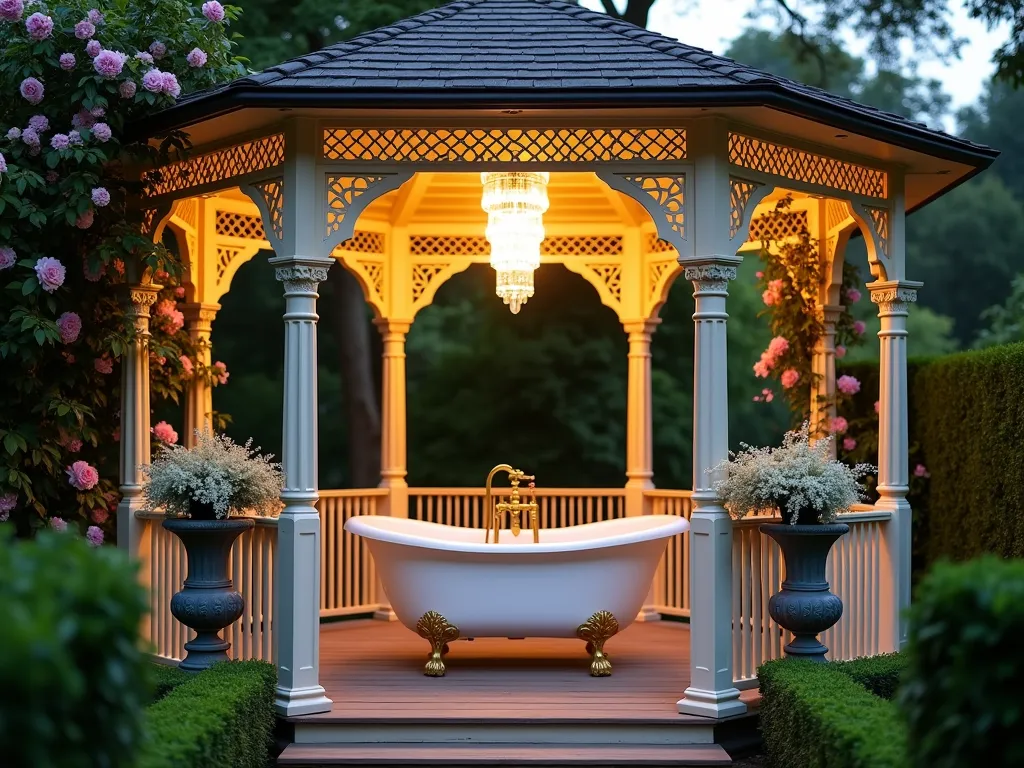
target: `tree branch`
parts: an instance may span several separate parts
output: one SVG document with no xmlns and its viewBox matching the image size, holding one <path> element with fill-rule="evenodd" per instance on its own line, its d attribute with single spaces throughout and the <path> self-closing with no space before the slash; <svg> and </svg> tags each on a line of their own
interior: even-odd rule
<svg viewBox="0 0 1024 768">
<path fill-rule="evenodd" d="M 601 0 L 605 13 L 615 18 L 620 18 L 621 20 L 622 16 L 615 6 L 612 0 Z"/>
</svg>

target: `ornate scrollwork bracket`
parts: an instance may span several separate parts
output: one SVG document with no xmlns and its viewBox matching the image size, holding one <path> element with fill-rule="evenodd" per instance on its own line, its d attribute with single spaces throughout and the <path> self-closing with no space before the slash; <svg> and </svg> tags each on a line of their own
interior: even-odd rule
<svg viewBox="0 0 1024 768">
<path fill-rule="evenodd" d="M 585 622 L 576 629 L 576 636 L 587 643 L 586 649 L 591 656 L 590 675 L 596 677 L 610 676 L 612 672 L 612 663 L 604 651 L 605 642 L 619 632 L 619 623 L 612 613 L 606 610 L 602 610 L 595 613 Z"/>
<path fill-rule="evenodd" d="M 443 659 L 444 654 L 448 652 L 448 644 L 458 639 L 460 635 L 458 628 L 450 623 L 439 613 L 435 611 L 428 611 L 418 621 L 416 627 L 417 633 L 432 645 L 424 671 L 424 675 L 432 677 L 440 677 L 445 675 L 446 669 Z"/>
</svg>

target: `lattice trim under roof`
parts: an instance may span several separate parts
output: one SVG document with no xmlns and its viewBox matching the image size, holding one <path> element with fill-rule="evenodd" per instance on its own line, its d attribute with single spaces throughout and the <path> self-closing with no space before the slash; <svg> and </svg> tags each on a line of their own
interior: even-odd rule
<svg viewBox="0 0 1024 768">
<path fill-rule="evenodd" d="M 450 265 L 447 263 L 420 263 L 412 265 L 411 283 L 412 297 L 414 305 L 422 298 L 435 278 Z"/>
<path fill-rule="evenodd" d="M 329 128 L 324 130 L 323 153 L 327 160 L 413 162 L 563 162 L 650 161 L 679 160 L 686 158 L 686 132 L 682 129 L 642 129 L 604 128 L 527 130 L 515 129 L 353 129 Z"/>
<path fill-rule="evenodd" d="M 205 184 L 209 184 L 283 165 L 285 153 L 285 140 L 283 134 L 277 134 L 190 158 L 164 166 L 150 174 L 150 182 L 147 186 L 146 195 L 150 197 L 184 190 Z"/>
<path fill-rule="evenodd" d="M 884 257 L 888 258 L 889 254 L 889 213 L 888 209 L 873 207 L 865 207 L 870 216 L 874 227 L 879 247 Z"/>
<path fill-rule="evenodd" d="M 754 191 L 761 186 L 757 183 L 730 177 L 730 238 L 735 237 L 742 225 L 745 215 L 747 205 Z"/>
<path fill-rule="evenodd" d="M 765 215 L 756 217 L 750 222 L 748 242 L 760 243 L 765 241 L 772 242 L 799 237 L 808 230 L 809 222 L 807 211 L 798 210 L 796 211 L 775 212 Z"/>
<path fill-rule="evenodd" d="M 326 229 L 325 240 L 341 228 L 342 223 L 356 199 L 364 194 L 371 188 L 383 180 L 385 176 L 375 175 L 329 175 L 326 179 Z"/>
<path fill-rule="evenodd" d="M 763 173 L 874 198 L 885 198 L 887 193 L 887 174 L 882 171 L 735 133 L 729 133 L 729 159 L 734 165 Z"/>
<path fill-rule="evenodd" d="M 409 239 L 410 254 L 414 256 L 446 256 L 471 257 L 490 256 L 490 245 L 484 236 L 411 235 Z M 593 236 L 552 236 L 544 239 L 541 246 L 541 254 L 547 256 L 586 256 L 619 255 L 623 252 L 622 236 L 616 235 L 595 235 Z"/>
<path fill-rule="evenodd" d="M 617 302 L 621 301 L 622 277 L 622 265 L 619 263 L 588 263 L 584 265 L 595 274 L 604 284 L 612 297 Z"/>
<path fill-rule="evenodd" d="M 254 189 L 262 196 L 271 220 L 271 228 L 278 240 L 282 240 L 284 232 L 283 214 L 284 196 L 284 183 L 283 176 L 253 184 Z"/>
<path fill-rule="evenodd" d="M 652 233 L 647 236 L 646 253 L 663 253 L 676 252 L 676 248 L 670 243 L 664 240 L 660 239 L 656 233 Z"/>
<path fill-rule="evenodd" d="M 257 216 L 222 210 L 216 212 L 215 227 L 216 234 L 224 236 L 258 240 L 265 240 L 266 236 L 261 218 Z"/>
<path fill-rule="evenodd" d="M 335 250 L 362 253 L 382 255 L 386 253 L 386 244 L 385 235 L 381 233 L 363 230 L 356 230 L 352 238 L 341 243 L 337 246 Z"/>
</svg>

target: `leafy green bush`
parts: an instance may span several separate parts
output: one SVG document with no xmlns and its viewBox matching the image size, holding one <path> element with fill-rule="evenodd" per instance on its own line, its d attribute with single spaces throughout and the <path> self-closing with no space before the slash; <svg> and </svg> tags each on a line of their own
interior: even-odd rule
<svg viewBox="0 0 1024 768">
<path fill-rule="evenodd" d="M 159 664 L 153 664 L 151 668 L 154 683 L 153 690 L 153 700 L 159 700 L 172 691 L 178 686 L 192 679 L 193 675 L 174 666 Z"/>
<path fill-rule="evenodd" d="M 892 653 L 846 661 L 832 663 L 832 668 L 843 673 L 863 686 L 872 693 L 888 701 L 893 700 L 902 675 L 908 664 L 907 655 L 900 653 Z"/>
<path fill-rule="evenodd" d="M 873 694 L 831 664 L 822 664 L 802 660 L 780 659 L 763 664 L 758 671 L 762 700 L 760 710 L 761 730 L 770 765 L 782 768 L 901 768 L 907 765 L 907 733 L 893 704 Z"/>
<path fill-rule="evenodd" d="M 247 661 L 218 664 L 176 686 L 163 698 L 146 710 L 148 738 L 141 752 L 137 768 L 188 768 L 230 766 L 234 768 L 263 768 L 267 765 L 275 717 L 273 705 L 276 682 L 276 668 L 266 662 Z"/>
<path fill-rule="evenodd" d="M 145 597 L 136 580 L 135 567 L 116 549 L 90 547 L 81 537 L 43 532 L 32 542 L 0 541 L 0 707 L 0 764 L 15 766 L 60 766 L 64 768 L 125 765 L 134 754 L 143 734 L 143 709 L 150 699 L 149 664 L 137 641 L 138 627 L 146 609 Z"/>
<path fill-rule="evenodd" d="M 1024 717 L 1020 704 L 1020 682 L 1024 677 L 1024 658 L 1019 651 L 1019 640 L 1024 632 L 1024 561 L 1002 561 L 989 557 L 962 564 L 939 563 L 920 584 L 911 613 L 907 670 L 897 698 L 909 725 L 909 741 L 914 766 L 933 768 L 1024 765 Z"/>
</svg>

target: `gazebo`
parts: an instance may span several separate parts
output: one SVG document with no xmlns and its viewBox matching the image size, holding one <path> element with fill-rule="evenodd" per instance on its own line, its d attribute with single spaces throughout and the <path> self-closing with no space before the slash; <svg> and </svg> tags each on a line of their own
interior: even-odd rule
<svg viewBox="0 0 1024 768">
<path fill-rule="evenodd" d="M 905 272 L 905 216 L 991 164 L 996 152 L 913 122 L 751 68 L 561 0 L 462 0 L 192 96 L 135 127 L 144 136 L 184 129 L 195 146 L 188 156 L 161 168 L 141 204 L 153 238 L 172 232 L 187 261 L 185 312 L 190 332 L 209 347 L 211 322 L 238 266 L 264 248 L 285 295 L 284 511 L 236 554 L 248 611 L 235 635 L 236 653 L 277 659 L 277 711 L 289 717 L 329 711 L 333 705 L 321 683 L 318 624 L 332 602 L 370 608 L 388 618 L 364 552 L 343 540 L 336 520 L 323 535 L 323 513 L 427 514 L 441 494 L 414 493 L 406 485 L 404 342 L 411 323 L 444 281 L 473 263 L 493 261 L 481 173 L 545 186 L 547 200 L 538 260 L 563 264 L 589 281 L 619 318 L 629 339 L 627 476 L 621 493 L 590 493 L 609 515 L 641 515 L 656 509 L 690 515 L 691 539 L 668 557 L 651 595 L 650 619 L 685 582 L 690 644 L 689 687 L 679 691 L 678 713 L 722 719 L 743 712 L 739 679 L 753 680 L 757 661 L 778 652 L 763 604 L 777 576 L 756 528 L 734 525 L 717 498 L 706 470 L 728 456 L 729 431 L 726 358 L 728 290 L 744 251 L 796 231 L 767 231 L 768 214 L 785 195 L 794 200 L 786 215 L 813 233 L 826 276 L 817 299 L 827 330 L 837 322 L 845 245 L 856 232 L 866 241 L 872 280 L 866 285 L 878 309 L 881 370 L 878 503 L 855 513 L 864 526 L 843 552 L 847 605 L 856 604 L 843 655 L 898 650 L 906 636 L 901 612 L 910 602 L 910 508 L 908 504 L 907 312 L 921 285 Z M 317 476 L 317 289 L 331 267 L 348 269 L 358 278 L 384 340 L 383 466 L 380 489 L 320 494 Z M 652 484 L 650 344 L 667 291 L 680 274 L 694 287 L 693 492 L 659 495 Z M 140 508 L 139 465 L 149 462 L 147 327 L 156 288 L 142 282 L 131 289 L 139 340 L 124 360 L 120 545 L 149 564 L 144 571 L 155 596 L 151 633 L 158 643 L 178 637 L 158 612 L 182 566 Z M 827 333 L 813 360 L 823 396 L 834 391 L 835 351 Z M 534 266 L 513 261 L 495 265 L 515 306 Z M 210 393 L 197 384 L 188 397 L 187 434 L 211 411 Z M 479 493 L 460 496 L 469 516 L 430 511 L 440 521 L 479 525 Z M 552 495 L 547 522 L 566 524 L 566 507 Z M 828 407 L 818 405 L 815 420 L 828 422 Z"/>
</svg>

